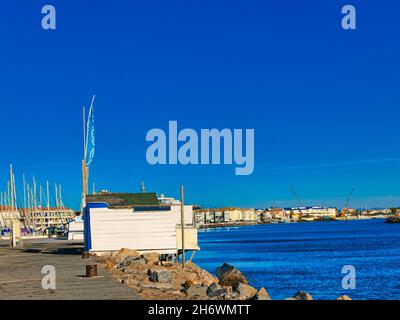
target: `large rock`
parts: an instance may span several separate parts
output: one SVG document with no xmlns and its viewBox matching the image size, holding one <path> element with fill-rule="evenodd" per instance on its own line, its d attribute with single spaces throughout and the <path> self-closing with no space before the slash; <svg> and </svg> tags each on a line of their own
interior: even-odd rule
<svg viewBox="0 0 400 320">
<path fill-rule="evenodd" d="M 188 281 L 187 279 L 183 285 L 184 288 L 187 289 L 194 285 L 195 284 L 194 281 L 193 281 L 189 279 Z"/>
<path fill-rule="evenodd" d="M 198 298 L 203 298 L 203 299 L 207 297 L 207 287 L 202 285 L 194 285 L 189 288 L 185 290 L 186 293 L 189 299 Z"/>
<path fill-rule="evenodd" d="M 202 284 L 207 287 L 214 282 L 219 282 L 218 278 L 214 276 L 210 273 L 191 262 L 187 262 L 189 263 L 186 263 L 185 272 L 187 276 L 190 274 L 194 276 L 191 280 L 198 284 Z"/>
<path fill-rule="evenodd" d="M 239 283 L 248 284 L 248 282 L 246 278 L 239 270 L 232 266 L 226 263 L 224 263 L 224 264 L 216 269 L 216 274 L 219 280 L 221 285 L 230 286 L 235 286 Z"/>
<path fill-rule="evenodd" d="M 133 265 L 139 264 L 140 265 L 145 265 L 146 263 L 144 259 L 140 256 L 127 256 L 124 260 L 119 263 L 118 266 L 119 269 Z"/>
<path fill-rule="evenodd" d="M 170 290 L 174 289 L 174 288 L 173 284 L 169 283 L 162 283 L 156 282 L 153 282 L 149 283 L 142 283 L 138 285 L 140 287 L 144 289 L 151 289 L 166 290 Z"/>
<path fill-rule="evenodd" d="M 234 287 L 234 291 L 240 295 L 241 296 L 247 298 L 252 298 L 256 295 L 257 291 L 258 290 L 251 286 L 250 285 L 239 282 Z"/>
<path fill-rule="evenodd" d="M 161 269 L 149 269 L 148 272 L 149 277 L 151 282 L 170 283 L 172 280 L 172 275 L 170 271 L 169 270 Z"/>
<path fill-rule="evenodd" d="M 313 300 L 313 298 L 308 292 L 302 291 L 297 292 L 291 299 L 287 299 L 290 300 Z"/>
<path fill-rule="evenodd" d="M 121 268 L 120 270 L 125 273 L 130 274 L 136 274 L 140 273 L 145 272 L 147 271 L 145 262 L 143 261 L 145 260 L 136 260 L 135 262 L 126 267 Z"/>
<path fill-rule="evenodd" d="M 148 253 L 144 253 L 142 256 L 147 264 L 154 264 L 159 262 L 159 254 L 154 252 L 150 252 Z"/>
<path fill-rule="evenodd" d="M 218 284 L 214 282 L 209 286 L 208 287 L 206 292 L 208 297 L 212 298 L 222 296 L 228 293 L 228 292 L 227 288 L 223 287 Z"/>
<path fill-rule="evenodd" d="M 106 253 L 97 256 L 97 261 L 103 263 L 107 269 L 110 269 L 114 267 L 120 263 L 122 261 L 117 257 L 117 253 Z"/>
<path fill-rule="evenodd" d="M 345 295 L 342 295 L 340 296 L 335 300 L 352 300 L 349 296 Z"/>
<path fill-rule="evenodd" d="M 140 253 L 134 250 L 125 248 L 121 248 L 115 255 L 115 256 L 119 261 L 120 262 L 124 260 L 129 256 L 134 257 L 140 257 Z"/>
<path fill-rule="evenodd" d="M 271 300 L 270 296 L 269 295 L 264 287 L 263 287 L 259 290 L 258 290 L 253 299 L 256 300 Z"/>
</svg>

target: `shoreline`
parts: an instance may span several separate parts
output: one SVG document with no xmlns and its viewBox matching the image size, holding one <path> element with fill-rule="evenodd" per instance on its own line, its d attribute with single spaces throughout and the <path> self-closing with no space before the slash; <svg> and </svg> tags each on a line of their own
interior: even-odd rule
<svg viewBox="0 0 400 320">
<path fill-rule="evenodd" d="M 256 288 L 250 285 L 244 274 L 227 262 L 216 268 L 215 275 L 191 262 L 186 262 L 184 270 L 179 263 L 173 263 L 166 260 L 161 260 L 157 253 L 142 253 L 124 248 L 116 252 L 95 256 L 96 260 L 119 282 L 134 290 L 138 295 L 140 299 L 149 300 L 234 300 L 238 301 L 251 300 L 272 300 L 265 287 Z M 292 296 L 283 300 L 313 300 L 312 295 L 305 291 L 299 291 Z M 342 295 L 335 300 L 351 300 L 349 296 Z"/>
<path fill-rule="evenodd" d="M 311 219 L 313 220 L 304 219 L 296 221 L 277 221 L 279 220 L 264 222 L 259 221 L 255 222 L 226 222 L 203 224 L 196 227 L 199 229 L 211 229 L 215 228 L 234 227 L 250 226 L 263 225 L 287 224 L 304 223 L 323 222 L 346 221 L 356 221 L 376 219 L 387 219 L 391 217 L 390 215 L 379 215 L 375 216 L 350 217 L 345 219 L 341 218 L 323 219 Z"/>
</svg>

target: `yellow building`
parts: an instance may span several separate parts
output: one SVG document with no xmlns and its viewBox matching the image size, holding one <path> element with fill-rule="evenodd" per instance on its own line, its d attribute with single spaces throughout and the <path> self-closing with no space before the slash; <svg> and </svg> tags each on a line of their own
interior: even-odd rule
<svg viewBox="0 0 400 320">
<path fill-rule="evenodd" d="M 224 208 L 202 209 L 195 210 L 196 223 L 199 225 L 209 224 L 216 223 L 228 223 L 251 222 L 257 222 L 259 219 L 255 209 L 251 209 L 234 207 L 228 207 Z"/>
</svg>

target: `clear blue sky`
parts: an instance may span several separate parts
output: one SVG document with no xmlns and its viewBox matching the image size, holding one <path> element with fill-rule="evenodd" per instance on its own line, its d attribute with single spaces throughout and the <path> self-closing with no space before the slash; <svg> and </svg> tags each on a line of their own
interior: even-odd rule
<svg viewBox="0 0 400 320">
<path fill-rule="evenodd" d="M 400 206 L 400 145 L 399 136 L 400 84 L 399 3 L 395 1 L 288 1 L 89 1 L 67 0 L 61 1 L 7 1 L 1 3 L 0 18 L 0 130 L 1 142 L 0 165 L 0 184 L 5 186 L 9 163 L 13 162 L 18 182 L 22 176 L 35 174 L 40 181 L 62 182 L 66 204 L 78 209 L 80 199 L 82 146 L 81 109 L 83 104 L 88 105 L 92 94 L 96 94 L 96 113 L 97 147 L 91 177 L 98 187 L 114 191 L 139 191 L 141 179 L 145 179 L 147 190 L 178 197 L 180 184 L 185 183 L 187 201 L 207 206 L 237 205 L 246 206 L 297 205 L 289 189 L 292 185 L 306 204 L 343 206 L 348 193 L 355 187 L 353 206 Z M 158 127 L 166 129 L 169 120 L 177 120 L 180 128 L 255 128 L 255 170 L 251 176 L 235 176 L 233 166 L 150 166 L 146 161 L 146 134 L 149 129 Z M 41 29 L 41 7 L 48 3 L 57 6 L 57 28 L 54 32 Z M 351 3 L 357 8 L 357 31 L 341 30 L 341 6 Z"/>
</svg>

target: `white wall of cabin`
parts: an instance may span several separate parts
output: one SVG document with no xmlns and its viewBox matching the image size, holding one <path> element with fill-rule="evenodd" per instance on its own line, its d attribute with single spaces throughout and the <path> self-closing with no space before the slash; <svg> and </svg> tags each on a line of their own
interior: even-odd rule
<svg viewBox="0 0 400 320">
<path fill-rule="evenodd" d="M 91 251 L 97 252 L 114 251 L 123 248 L 133 249 L 142 252 L 155 251 L 161 253 L 175 253 L 177 249 L 176 227 L 180 222 L 181 217 L 180 206 L 171 206 L 171 210 L 167 211 L 133 211 L 133 209 L 120 209 L 98 208 L 90 209 L 91 249 Z M 193 211 L 192 206 L 184 206 L 185 224 L 193 225 Z"/>
</svg>

